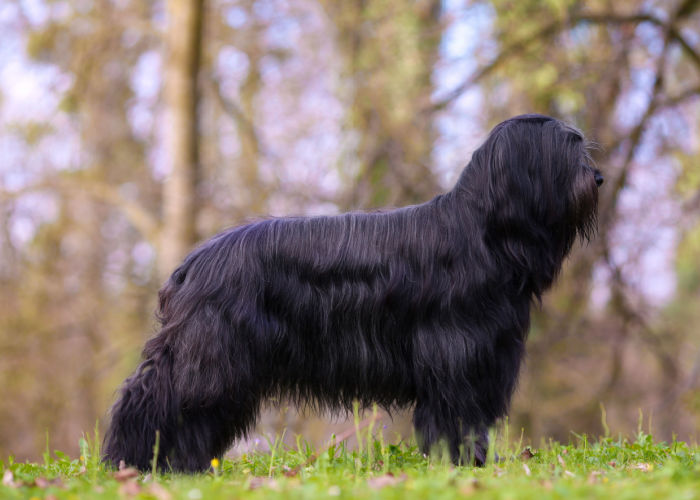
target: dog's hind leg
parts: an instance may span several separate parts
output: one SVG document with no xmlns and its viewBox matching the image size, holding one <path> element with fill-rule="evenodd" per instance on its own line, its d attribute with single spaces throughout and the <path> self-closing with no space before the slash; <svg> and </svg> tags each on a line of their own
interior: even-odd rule
<svg viewBox="0 0 700 500">
<path fill-rule="evenodd" d="M 254 425 L 259 406 L 259 392 L 252 374 L 252 360 L 245 343 L 238 337 L 224 314 L 213 303 L 204 303 L 192 308 L 174 321 L 165 321 L 161 332 L 147 343 L 144 353 L 145 360 L 138 372 L 126 382 L 120 399 L 112 410 L 112 424 L 106 440 L 106 458 L 115 464 L 122 460 L 143 470 L 150 469 L 156 432 L 160 435 L 158 454 L 158 463 L 161 468 L 192 472 L 208 469 L 212 458 L 220 457 L 236 438 L 243 436 Z"/>
<path fill-rule="evenodd" d="M 111 409 L 111 423 L 104 440 L 104 460 L 116 466 L 122 461 L 143 470 L 150 468 L 158 432 L 162 442 L 170 442 L 177 424 L 177 402 L 174 395 L 171 373 L 172 359 L 170 351 L 164 350 L 158 354 L 145 360 L 123 384 L 120 396 Z"/>
</svg>

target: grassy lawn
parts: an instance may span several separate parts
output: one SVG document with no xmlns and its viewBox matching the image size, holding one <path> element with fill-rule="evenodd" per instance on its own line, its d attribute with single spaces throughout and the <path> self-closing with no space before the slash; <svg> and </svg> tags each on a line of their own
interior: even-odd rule
<svg viewBox="0 0 700 500">
<path fill-rule="evenodd" d="M 585 437 L 574 437 L 572 444 L 564 445 L 553 442 L 536 449 L 524 449 L 517 444 L 506 445 L 507 439 L 498 433 L 493 436 L 499 459 L 482 468 L 454 467 L 438 455 L 427 458 L 421 455 L 412 444 L 386 445 L 381 435 L 369 437 L 369 431 L 363 431 L 361 450 L 349 450 L 342 444 L 315 451 L 299 440 L 296 447 L 288 448 L 273 442 L 271 452 L 252 453 L 233 460 L 224 460 L 208 473 L 191 476 L 163 473 L 143 475 L 129 469 L 116 472 L 99 463 L 99 449 L 81 440 L 82 457 L 73 459 L 59 452 L 45 453 L 43 463 L 15 463 L 11 458 L 2 462 L 3 483 L 0 487 L 0 498 L 150 498 L 160 500 L 174 499 L 245 498 L 373 498 L 390 499 L 427 498 L 434 500 L 445 498 L 590 498 L 641 499 L 700 498 L 700 449 L 681 442 L 660 443 L 642 432 L 633 440 L 606 438 L 591 440 Z"/>
</svg>

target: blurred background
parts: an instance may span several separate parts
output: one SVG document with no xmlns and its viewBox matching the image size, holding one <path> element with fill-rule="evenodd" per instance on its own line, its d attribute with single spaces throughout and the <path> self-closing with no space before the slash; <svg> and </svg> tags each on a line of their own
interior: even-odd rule
<svg viewBox="0 0 700 500">
<path fill-rule="evenodd" d="M 38 458 L 47 445 L 76 455 L 79 436 L 107 422 L 106 413 L 122 380 L 137 364 L 143 342 L 155 331 L 154 310 L 158 287 L 193 244 L 255 216 L 332 213 L 421 202 L 450 187 L 492 125 L 513 115 L 533 111 L 557 116 L 578 126 L 595 142 L 594 159 L 607 178 L 602 190 L 599 234 L 589 245 L 578 245 L 554 289 L 535 310 L 526 363 L 510 417 L 512 431 L 537 445 L 543 437 L 569 441 L 574 434 L 635 434 L 641 414 L 657 438 L 696 440 L 700 413 L 700 0 L 492 0 L 152 0 L 0 0 L 0 457 Z M 257 436 L 300 433 L 316 443 L 349 424 L 271 410 L 263 417 Z M 385 433 L 411 433 L 405 415 L 398 414 Z"/>
</svg>

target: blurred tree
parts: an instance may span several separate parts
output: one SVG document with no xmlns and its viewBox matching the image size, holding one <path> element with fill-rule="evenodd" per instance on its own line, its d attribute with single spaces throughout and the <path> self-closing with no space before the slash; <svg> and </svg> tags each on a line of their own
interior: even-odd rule
<svg viewBox="0 0 700 500">
<path fill-rule="evenodd" d="M 692 42 L 699 34 L 698 2 L 585 2 L 565 0 L 551 2 L 495 0 L 487 3 L 493 10 L 493 34 L 497 48 L 488 40 L 483 48 L 488 60 L 467 81 L 432 106 L 442 109 L 477 83 L 484 94 L 484 111 L 490 125 L 512 115 L 532 111 L 562 117 L 580 126 L 596 143 L 592 156 L 605 172 L 607 180 L 601 192 L 599 235 L 572 259 L 555 288 L 533 319 L 528 366 L 514 410 L 514 421 L 535 438 L 546 435 L 566 440 L 571 429 L 601 431 L 599 401 L 606 405 L 611 423 L 621 429 L 633 428 L 639 405 L 656 415 L 666 438 L 672 429 L 690 431 L 689 423 L 650 403 L 667 401 L 664 395 L 679 385 L 681 374 L 688 367 L 681 353 L 692 331 L 673 334 L 668 323 L 659 320 L 634 274 L 639 272 L 648 239 L 671 221 L 648 212 L 629 214 L 620 203 L 635 186 L 635 179 L 663 179 L 662 167 L 673 176 L 673 164 L 666 159 L 669 150 L 689 149 L 697 165 L 699 148 L 681 139 L 688 128 L 678 117 L 697 123 L 698 110 L 686 113 L 685 105 L 700 94 L 700 57 Z M 604 311 L 591 309 L 591 291 L 605 287 L 611 292 Z M 664 193 L 657 189 L 657 202 L 674 197 L 670 189 Z M 639 188 L 630 197 L 640 199 L 650 195 Z"/>
<path fill-rule="evenodd" d="M 21 11 L 27 34 L 27 53 L 38 65 L 56 68 L 58 106 L 55 111 L 66 118 L 61 128 L 18 125 L 16 135 L 29 149 L 62 150 L 70 140 L 82 144 L 76 155 L 45 154 L 38 163 L 21 164 L 5 172 L 24 180 L 28 189 L 42 194 L 37 197 L 19 190 L 13 209 L 40 212 L 50 209 L 55 216 L 32 221 L 37 230 L 29 243 L 21 248 L 21 257 L 14 261 L 11 301 L 4 303 L 0 342 L 11 345 L 2 364 L 2 380 L 0 397 L 13 403 L 5 408 L 12 424 L 0 428 L 0 449 L 22 455 L 45 446 L 46 432 L 54 444 L 70 450 L 75 444 L 75 437 L 92 426 L 108 403 L 115 383 L 110 370 L 123 354 L 122 343 L 147 329 L 148 316 L 131 314 L 145 298 L 134 285 L 132 248 L 141 237 L 117 215 L 123 210 L 136 226 L 150 230 L 153 226 L 152 215 L 126 195 L 129 189 L 147 193 L 153 185 L 144 166 L 144 147 L 131 128 L 127 115 L 132 94 L 130 71 L 149 42 L 148 34 L 134 29 L 148 21 L 148 8 L 104 1 L 87 4 L 78 9 L 52 4 L 38 5 L 38 11 Z M 14 225 L 12 219 L 6 221 L 5 232 Z M 31 130 L 42 130 L 39 136 Z"/>
<path fill-rule="evenodd" d="M 210 162 L 208 173 L 213 180 L 223 177 L 222 169 L 236 174 L 240 189 L 236 190 L 236 207 L 250 215 L 262 215 L 266 213 L 269 188 L 262 180 L 260 172 L 263 153 L 262 139 L 258 129 L 259 117 L 257 101 L 261 96 L 264 84 L 260 69 L 265 57 L 270 57 L 271 51 L 265 40 L 267 30 L 271 29 L 270 22 L 256 13 L 256 7 L 261 4 L 255 0 L 241 0 L 232 6 L 225 2 L 215 3 L 209 11 L 206 43 L 208 48 L 209 92 L 212 102 L 208 104 L 213 115 L 205 135 L 214 138 L 212 146 L 218 150 L 216 142 L 233 142 L 221 130 L 221 114 L 231 119 L 235 126 L 238 151 L 234 160 L 224 158 L 215 153 L 216 159 Z M 243 75 L 238 75 L 233 85 L 229 82 L 226 73 L 219 63 L 233 48 L 245 62 Z M 231 9 L 245 21 L 232 27 L 229 19 Z M 228 218 L 240 219 L 244 214 L 229 212 Z M 229 95 L 230 87 L 235 87 L 235 96 Z M 217 185 L 210 185 L 210 191 L 216 191 Z"/>
<path fill-rule="evenodd" d="M 699 202 L 697 181 L 700 76 L 698 0 L 656 2 L 471 0 L 467 2 L 388 0 L 235 0 L 28 2 L 2 1 L 0 41 L 22 40 L 27 61 L 46 109 L 13 117 L 0 125 L 4 164 L 0 170 L 0 348 L 0 455 L 35 456 L 43 449 L 46 429 L 55 448 L 74 450 L 77 437 L 103 415 L 119 382 L 133 367 L 150 324 L 157 287 L 196 241 L 252 215 L 302 213 L 422 202 L 439 190 L 434 160 L 439 156 L 437 119 L 464 113 L 455 103 L 468 90 L 477 90 L 479 113 L 465 128 L 487 128 L 508 116 L 532 110 L 559 116 L 579 125 L 599 144 L 592 154 L 605 173 L 599 237 L 572 258 L 558 285 L 534 315 L 528 367 L 513 412 L 517 426 L 525 426 L 531 436 L 568 437 L 568 431 L 599 432 L 599 401 L 605 404 L 612 429 L 635 430 L 638 407 L 655 412 L 655 420 L 667 436 L 673 429 L 687 436 L 700 413 L 696 392 L 700 368 L 697 331 Z M 443 97 L 435 97 L 442 75 L 457 78 L 446 57 L 446 31 L 461 7 L 481 7 L 488 19 L 475 27 L 480 41 L 473 75 Z M 648 285 L 666 282 L 677 295 L 654 300 Z M 303 419 L 305 436 L 326 437 L 326 429 Z M 647 268 L 658 260 L 661 271 L 650 280 Z M 275 422 L 301 430 L 289 415 Z M 20 46 L 2 43 L 3 56 Z M 675 260 L 669 279 L 662 266 Z M 0 114 L 13 104 L 1 99 Z M 451 137 L 465 137 L 462 130 L 450 130 Z"/>
<path fill-rule="evenodd" d="M 260 180 L 260 146 L 258 137 L 251 124 L 255 122 L 256 110 L 256 101 L 262 88 L 261 64 L 263 57 L 268 54 L 262 41 L 263 31 L 265 27 L 256 17 L 254 11 L 255 1 L 249 0 L 242 5 L 248 19 L 252 20 L 247 27 L 243 36 L 238 38 L 237 45 L 246 56 L 248 64 L 247 73 L 240 87 L 240 115 L 237 119 L 237 127 L 240 146 L 239 169 L 244 184 L 248 186 L 247 193 L 240 193 L 247 196 L 245 206 L 254 214 L 263 214 L 266 194 L 261 192 L 262 188 Z"/>
<path fill-rule="evenodd" d="M 199 102 L 198 79 L 200 71 L 203 33 L 204 0 L 169 0 L 167 4 L 169 20 L 166 39 L 167 58 L 165 80 L 166 120 L 168 124 L 168 149 L 171 170 L 163 186 L 163 218 L 162 237 L 158 255 L 159 279 L 163 282 L 189 251 L 198 239 L 196 226 L 198 209 L 197 191 L 199 164 Z"/>
<path fill-rule="evenodd" d="M 437 0 L 410 0 L 341 2 L 324 0 L 323 4 L 336 28 L 338 48 L 344 63 L 344 90 L 348 93 L 347 132 L 352 138 L 352 155 L 358 165 L 346 179 L 349 190 L 346 208 L 375 207 L 425 201 L 438 192 L 438 184 L 431 169 L 435 132 L 432 113 L 419 113 L 429 101 L 434 90 L 432 75 L 438 59 L 443 27 L 441 16 L 441 2 Z"/>
<path fill-rule="evenodd" d="M 117 386 L 133 368 L 150 325 L 157 286 L 202 234 L 207 236 L 253 211 L 264 214 L 268 189 L 259 181 L 259 155 L 268 153 L 259 136 L 255 100 L 264 87 L 260 71 L 261 60 L 282 61 L 286 56 L 267 41 L 273 23 L 287 21 L 265 14 L 280 3 L 275 0 L 241 2 L 252 22 L 234 27 L 228 12 L 239 5 L 221 0 L 205 10 L 203 2 L 119 2 L 97 0 L 80 6 L 52 2 L 18 3 L 7 10 L 20 39 L 24 41 L 32 67 L 52 70 L 50 93 L 59 103 L 40 117 L 21 117 L 0 131 L 2 141 L 10 142 L 20 161 L 6 163 L 0 173 L 0 279 L 5 286 L 0 293 L 0 345 L 6 348 L 0 362 L 0 396 L 13 404 L 0 404 L 0 417 L 9 424 L 0 428 L 0 453 L 23 457 L 44 449 L 46 430 L 56 448 L 74 450 L 79 435 L 105 414 Z M 219 119 L 202 126 L 201 113 L 211 117 L 234 114 L 241 149 L 232 149 Z M 233 45 L 253 61 L 240 79 L 238 66 L 219 65 L 221 53 Z M 241 91 L 225 96 L 218 84 L 223 81 Z M 30 237 L 18 242 L 12 231 L 21 226 Z M 165 77 L 158 72 L 165 65 Z"/>
</svg>

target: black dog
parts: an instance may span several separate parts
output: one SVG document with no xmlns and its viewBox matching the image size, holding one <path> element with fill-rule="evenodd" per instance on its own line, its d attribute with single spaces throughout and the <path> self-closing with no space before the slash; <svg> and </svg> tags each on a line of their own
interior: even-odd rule
<svg viewBox="0 0 700 500">
<path fill-rule="evenodd" d="M 255 425 L 261 402 L 272 396 L 286 396 L 321 409 L 351 408 L 354 401 L 388 408 L 414 406 L 414 424 L 426 453 L 438 440 L 445 440 L 454 461 L 484 463 L 488 444 L 485 430 L 506 413 L 524 353 L 530 306 L 552 283 L 577 236 L 588 239 L 595 229 L 600 172 L 591 167 L 583 134 L 557 120 L 541 115 L 521 115 L 499 124 L 475 153 L 453 190 L 421 205 L 381 212 L 263 220 L 225 231 L 192 252 L 159 292 L 159 315 L 163 329 L 145 345 L 143 362 L 124 384 L 105 441 L 105 459 L 115 464 L 122 460 L 141 469 L 149 469 L 158 431 L 160 463 L 179 471 L 200 471 Z"/>
</svg>

